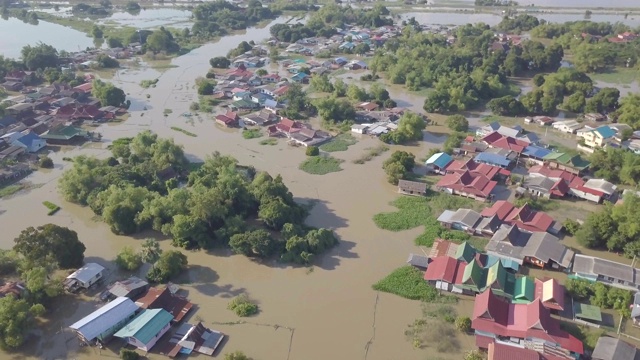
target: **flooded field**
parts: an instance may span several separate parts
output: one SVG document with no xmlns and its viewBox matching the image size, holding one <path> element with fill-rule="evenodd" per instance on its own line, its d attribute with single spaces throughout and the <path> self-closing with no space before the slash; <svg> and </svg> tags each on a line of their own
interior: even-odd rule
<svg viewBox="0 0 640 360">
<path fill-rule="evenodd" d="M 526 0 L 524 1 L 518 1 L 520 6 L 545 7 L 570 8 L 638 8 L 640 5 L 636 0 L 611 0 L 604 2 L 600 0 Z M 475 0 L 429 0 L 430 4 L 446 6 L 462 5 L 467 6 L 473 6 Z"/>
<path fill-rule="evenodd" d="M 189 22 L 191 15 L 191 11 L 185 10 L 166 8 L 160 9 L 142 9 L 139 13 L 135 14 L 127 12 L 117 12 L 108 17 L 99 19 L 98 23 L 103 24 L 115 24 L 119 26 L 128 26 L 143 29 L 156 28 L 162 26 L 180 28 L 190 28 L 193 24 Z"/>
<path fill-rule="evenodd" d="M 287 185 L 300 201 L 317 201 L 308 219 L 308 224 L 334 229 L 341 240 L 340 245 L 318 260 L 312 270 L 281 265 L 276 263 L 258 264 L 242 256 L 231 256 L 226 252 L 188 252 L 191 271 L 181 279 L 190 299 L 199 307 L 191 316 L 230 335 L 221 353 L 242 350 L 250 356 L 266 360 L 347 358 L 423 360 L 432 350 L 414 350 L 404 336 L 405 327 L 421 315 L 419 303 L 372 291 L 371 285 L 404 263 L 409 252 L 418 251 L 412 242 L 420 229 L 395 234 L 377 229 L 371 218 L 377 212 L 394 210 L 388 203 L 397 197 L 394 187 L 386 183 L 381 168 L 384 155 L 361 166 L 349 162 L 380 142 L 366 137 L 346 152 L 334 154 L 344 160 L 343 171 L 319 177 L 299 171 L 298 164 L 306 157 L 301 149 L 288 147 L 283 141 L 275 146 L 261 146 L 258 139 L 244 140 L 238 130 L 224 131 L 216 127 L 211 119 L 204 116 L 190 124 L 181 115 L 195 98 L 194 81 L 209 69 L 208 58 L 224 55 L 241 41 L 260 40 L 268 36 L 268 28 L 250 29 L 244 34 L 227 37 L 217 43 L 206 45 L 172 61 L 176 67 L 160 72 L 151 69 L 137 70 L 122 70 L 113 78 L 116 84 L 123 87 L 134 104 L 129 120 L 121 124 L 101 126 L 98 130 L 107 141 L 150 129 L 183 145 L 190 159 L 201 159 L 215 150 L 235 156 L 242 163 L 283 176 Z M 57 192 L 57 179 L 70 164 L 61 158 L 85 154 L 107 157 L 106 144 L 91 145 L 52 154 L 56 169 L 33 174 L 26 180 L 42 186 L 0 201 L 0 226 L 6 230 L 0 245 L 4 248 L 11 247 L 15 236 L 24 228 L 52 222 L 75 230 L 87 247 L 86 260 L 101 263 L 111 269 L 110 281 L 118 276 L 111 261 L 124 245 L 137 245 L 141 239 L 113 235 L 106 225 L 94 219 L 90 210 L 64 201 Z M 90 312 L 96 305 L 92 302 L 69 300 L 61 303 L 48 323 L 23 358 L 66 358 L 89 359 L 115 356 L 108 350 L 79 349 L 77 343 L 67 331 L 59 331 Z M 234 314 L 226 309 L 229 298 L 245 292 L 260 303 L 261 312 L 245 324 L 219 325 L 239 320 Z M 47 216 L 42 204 L 45 199 L 63 206 L 55 216 Z M 160 78 L 156 88 L 143 89 L 138 86 L 139 80 Z M 179 126 L 199 135 L 194 138 L 172 131 L 170 126 Z M 459 359 L 462 353 L 437 355 L 445 359 Z M 471 337 L 464 339 L 462 351 L 472 347 Z M 462 302 L 460 313 L 469 313 L 469 303 Z M 408 147 L 423 157 L 427 150 Z M 173 114 L 163 117 L 163 109 L 173 109 Z M 170 247 L 168 240 L 160 242 L 165 249 Z M 164 358 L 151 354 L 150 359 Z"/>
</svg>

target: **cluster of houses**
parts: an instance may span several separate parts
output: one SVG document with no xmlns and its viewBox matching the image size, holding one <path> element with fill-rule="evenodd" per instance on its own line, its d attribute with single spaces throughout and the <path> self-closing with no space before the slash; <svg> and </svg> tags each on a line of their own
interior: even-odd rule
<svg viewBox="0 0 640 360">
<path fill-rule="evenodd" d="M 150 352 L 154 347 L 161 354 L 174 358 L 180 354 L 189 354 L 195 352 L 211 356 L 220 345 L 225 336 L 223 333 L 207 328 L 200 322 L 193 324 L 184 323 L 185 316 L 191 311 L 194 305 L 176 292 L 180 290 L 171 284 L 164 287 L 150 287 L 147 282 L 135 277 L 113 283 L 99 297 L 108 303 L 69 326 L 76 334 L 82 344 L 102 347 L 114 338 L 119 338 L 125 343 L 145 352 Z M 90 287 L 105 277 L 105 268 L 95 263 L 89 263 L 72 274 L 65 285 L 86 288 Z"/>
<path fill-rule="evenodd" d="M 66 84 L 55 83 L 47 86 L 39 87 L 24 87 L 19 95 L 11 96 L 2 101 L 6 106 L 4 117 L 0 118 L 0 160 L 13 159 L 25 153 L 36 153 L 49 144 L 72 144 L 89 138 L 90 134 L 78 126 L 86 121 L 93 121 L 98 122 L 111 120 L 125 113 L 127 109 L 110 106 L 101 106 L 100 101 L 91 95 L 93 76 L 87 75 L 83 84 L 73 87 Z M 5 83 L 21 83 L 29 74 L 24 71 L 17 70 L 6 74 Z"/>
<path fill-rule="evenodd" d="M 518 274 L 523 259 L 514 258 L 510 252 L 492 252 L 493 246 L 489 245 L 486 252 L 480 252 L 467 242 L 459 244 L 438 238 L 427 255 L 409 254 L 408 264 L 424 272 L 424 280 L 439 290 L 475 297 L 472 324 L 478 348 L 488 350 L 488 360 L 503 360 L 520 358 L 530 359 L 573 360 L 585 353 L 582 342 L 561 329 L 559 321 L 550 315 L 572 313 L 575 322 L 599 327 L 603 318 L 599 307 L 574 301 L 566 302 L 565 288 L 554 278 L 540 279 Z M 631 307 L 631 317 L 635 325 L 640 325 L 640 280 L 638 270 L 632 266 L 598 258 L 574 253 L 557 244 L 558 239 L 553 237 L 544 239 L 542 246 L 548 248 L 539 252 L 544 257 L 553 257 L 557 251 L 566 259 L 564 270 L 572 273 L 570 277 L 602 282 L 609 285 L 637 292 Z M 602 337 L 598 342 L 591 358 L 606 360 L 640 359 L 640 352 L 634 347 L 617 339 Z M 448 219 L 445 225 L 461 229 L 460 222 L 473 223 L 475 217 L 457 215 L 455 220 Z M 527 263 L 542 266 L 534 259 L 525 257 Z M 491 242 L 513 240 L 492 238 Z M 537 233 L 533 231 L 528 241 Z M 508 229 L 519 228 L 517 224 Z M 618 347 L 624 352 L 616 353 Z M 517 244 L 508 244 L 512 248 Z M 480 222 L 487 222 L 486 218 Z"/>
<path fill-rule="evenodd" d="M 337 28 L 337 33 L 329 38 L 312 37 L 299 40 L 287 46 L 285 52 L 292 53 L 308 56 L 312 56 L 317 54 L 326 52 L 333 53 L 341 52 L 346 53 L 350 53 L 360 44 L 366 44 L 372 49 L 383 45 L 389 39 L 399 36 L 402 30 L 401 26 L 390 25 L 372 29 L 355 26 L 344 29 Z M 277 40 L 271 40 L 269 45 L 279 45 Z"/>
</svg>

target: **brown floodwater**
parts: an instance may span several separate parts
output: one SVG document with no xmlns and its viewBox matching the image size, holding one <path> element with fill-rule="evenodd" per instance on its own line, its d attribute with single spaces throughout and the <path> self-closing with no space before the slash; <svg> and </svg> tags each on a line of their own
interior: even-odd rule
<svg viewBox="0 0 640 360">
<path fill-rule="evenodd" d="M 421 251 L 412 242 L 421 229 L 397 233 L 377 229 L 371 217 L 380 211 L 394 211 L 388 203 L 398 197 L 394 187 L 386 183 L 381 164 L 390 152 L 363 165 L 355 165 L 351 161 L 380 143 L 375 139 L 364 137 L 346 152 L 334 153 L 335 157 L 345 160 L 342 171 L 322 176 L 309 175 L 297 168 L 305 157 L 303 149 L 288 147 L 283 139 L 275 146 L 259 146 L 260 139 L 244 140 L 238 130 L 223 131 L 206 115 L 189 120 L 179 114 L 187 112 L 190 102 L 195 100 L 194 81 L 209 69 L 208 58 L 224 54 L 243 40 L 261 40 L 269 35 L 267 29 L 249 29 L 246 34 L 227 37 L 217 43 L 206 45 L 172 61 L 176 67 L 160 72 L 153 70 L 121 70 L 114 78 L 116 84 L 123 87 L 133 102 L 130 119 L 115 125 L 104 125 L 98 128 L 106 142 L 150 129 L 183 145 L 190 159 L 201 159 L 215 151 L 233 155 L 242 163 L 281 176 L 298 200 L 316 202 L 308 219 L 308 224 L 333 229 L 341 240 L 340 245 L 317 260 L 312 269 L 288 266 L 273 262 L 261 264 L 226 251 L 206 252 L 187 252 L 191 270 L 183 277 L 183 288 L 197 308 L 191 315 L 191 320 L 201 320 L 208 326 L 225 332 L 229 337 L 219 356 L 238 349 L 259 360 L 302 359 L 422 359 L 436 355 L 433 349 L 414 350 L 403 332 L 421 313 L 419 303 L 372 291 L 371 285 L 405 263 L 408 253 Z M 18 233 L 25 227 L 53 223 L 74 229 L 86 246 L 86 260 L 100 263 L 110 268 L 109 281 L 126 276 L 116 270 L 112 260 L 124 245 L 137 246 L 147 234 L 131 237 L 113 235 L 105 224 L 94 218 L 90 209 L 65 202 L 57 192 L 58 177 L 72 164 L 61 159 L 86 154 L 102 157 L 108 156 L 105 143 L 100 147 L 92 144 L 51 154 L 56 168 L 46 172 L 38 171 L 26 179 L 39 187 L 0 201 L 0 226 L 5 230 L 0 245 L 9 249 Z M 78 343 L 65 328 L 97 307 L 94 293 L 79 297 L 69 296 L 56 303 L 44 323 L 29 341 L 29 348 L 14 356 L 5 353 L 2 358 L 39 359 L 44 358 L 91 359 L 117 356 L 110 350 L 78 348 Z M 260 313 L 241 324 L 227 324 L 240 320 L 226 308 L 230 298 L 244 292 L 259 302 Z M 42 201 L 50 201 L 60 205 L 63 209 L 53 216 L 47 216 Z M 142 89 L 137 85 L 141 80 L 160 78 L 156 88 Z M 402 147 L 423 158 L 430 143 L 416 147 Z M 172 130 L 170 126 L 178 126 L 199 135 L 194 138 Z M 467 336 L 461 340 L 462 351 L 472 348 L 473 341 Z M 436 354 L 444 359 L 459 359 L 461 354 Z M 469 301 L 459 306 L 461 312 L 470 315 Z M 162 248 L 170 248 L 169 241 L 161 238 Z M 164 108 L 173 110 L 168 117 L 163 116 Z M 148 358 L 159 359 L 164 357 L 151 354 Z"/>
</svg>

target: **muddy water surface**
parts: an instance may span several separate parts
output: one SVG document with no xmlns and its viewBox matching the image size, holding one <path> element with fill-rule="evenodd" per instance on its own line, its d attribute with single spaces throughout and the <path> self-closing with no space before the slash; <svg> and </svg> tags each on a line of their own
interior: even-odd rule
<svg viewBox="0 0 640 360">
<path fill-rule="evenodd" d="M 191 271 L 182 278 L 183 286 L 197 310 L 190 316 L 228 334 L 229 339 L 220 354 L 239 349 L 259 360 L 301 359 L 424 359 L 428 352 L 413 349 L 403 334 L 407 325 L 421 314 L 418 303 L 371 291 L 371 285 L 397 267 L 403 265 L 409 252 L 420 251 L 412 243 L 420 229 L 399 233 L 381 231 L 375 227 L 371 216 L 381 211 L 394 211 L 388 203 L 397 197 L 394 187 L 386 184 L 381 169 L 382 162 L 389 153 L 364 165 L 357 165 L 345 160 L 343 171 L 318 177 L 299 171 L 298 165 L 305 157 L 303 150 L 289 147 L 282 141 L 277 146 L 260 146 L 259 139 L 244 140 L 237 131 L 222 131 L 206 115 L 189 122 L 181 115 L 195 99 L 194 80 L 209 69 L 208 58 L 224 55 L 241 41 L 260 40 L 268 36 L 268 28 L 251 29 L 245 34 L 228 37 L 173 60 L 178 67 L 159 72 L 155 70 L 122 70 L 115 78 L 116 84 L 123 87 L 134 103 L 129 120 L 118 125 L 104 125 L 98 129 L 107 141 L 125 136 L 132 136 L 145 129 L 150 129 L 165 137 L 173 137 L 192 159 L 201 159 L 215 150 L 235 156 L 241 163 L 281 175 L 299 201 L 316 203 L 308 219 L 308 224 L 334 229 L 341 240 L 340 245 L 318 260 L 312 270 L 273 263 L 262 264 L 225 252 L 188 252 Z M 105 157 L 108 152 L 94 145 L 52 154 L 56 168 L 47 172 L 37 172 L 26 180 L 41 187 L 0 201 L 0 226 L 5 230 L 0 245 L 8 249 L 22 229 L 51 222 L 74 229 L 87 247 L 86 260 L 101 263 L 110 268 L 109 281 L 125 275 L 116 271 L 111 261 L 124 245 L 137 246 L 147 233 L 134 238 L 113 235 L 105 224 L 95 219 L 89 209 L 65 202 L 57 192 L 57 180 L 69 163 L 61 158 L 87 154 Z M 70 358 L 82 359 L 115 358 L 113 351 L 82 348 L 64 328 L 96 308 L 92 293 L 77 299 L 73 297 L 56 304 L 52 318 L 33 339 L 23 358 Z M 228 325 L 239 319 L 225 308 L 230 298 L 245 292 L 260 303 L 261 312 L 244 324 Z M 377 144 L 377 140 L 364 138 L 347 152 L 336 153 L 336 157 L 351 160 Z M 42 203 L 46 200 L 62 205 L 62 210 L 49 218 Z M 140 80 L 158 78 L 157 88 L 142 89 L 137 85 Z M 179 126 L 199 135 L 193 138 L 171 130 L 170 126 Z M 445 359 L 460 359 L 459 354 L 437 354 Z M 466 349 L 472 347 L 472 340 L 466 337 L 462 343 Z M 420 155 L 426 153 L 425 148 L 408 148 Z M 162 248 L 170 248 L 169 241 L 161 239 Z M 168 117 L 163 116 L 164 108 L 174 111 Z M 159 359 L 164 357 L 151 354 L 148 358 Z M 469 312 L 468 304 L 460 306 Z"/>
</svg>

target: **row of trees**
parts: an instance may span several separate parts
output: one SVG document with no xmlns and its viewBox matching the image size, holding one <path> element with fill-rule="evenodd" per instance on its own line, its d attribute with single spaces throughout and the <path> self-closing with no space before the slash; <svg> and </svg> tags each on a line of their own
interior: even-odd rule
<svg viewBox="0 0 640 360">
<path fill-rule="evenodd" d="M 591 168 L 595 170 L 595 176 L 599 178 L 603 178 L 613 183 L 618 183 L 634 186 L 640 184 L 640 157 L 633 153 L 625 150 L 611 147 L 605 149 L 596 151 L 590 156 Z"/>
<path fill-rule="evenodd" d="M 143 132 L 134 138 L 115 142 L 111 149 L 113 156 L 106 160 L 81 156 L 74 159 L 74 166 L 60 178 L 60 190 L 68 201 L 89 205 L 96 215 L 100 215 L 115 234 L 132 234 L 151 228 L 173 238 L 173 245 L 185 248 L 209 248 L 229 245 L 233 235 L 248 233 L 245 241 L 234 241 L 233 244 L 266 240 L 248 226 L 247 221 L 257 217 L 264 228 L 270 229 L 276 240 L 268 251 L 242 252 L 247 255 L 261 257 L 279 253 L 283 260 L 296 259 L 302 254 L 290 252 L 299 251 L 300 247 L 287 247 L 288 237 L 278 235 L 287 223 L 304 230 L 303 236 L 315 230 L 303 226 L 307 211 L 295 202 L 280 176 L 274 178 L 265 172 L 258 173 L 252 168 L 240 167 L 234 158 L 216 153 L 209 157 L 197 170 L 191 169 L 180 146 L 174 144 L 173 140 L 161 139 L 149 132 Z M 315 252 L 326 247 L 312 247 Z M 183 182 L 186 186 L 178 187 Z M 329 243 L 335 244 L 335 239 Z"/>
<path fill-rule="evenodd" d="M 263 5 L 260 1 L 254 0 L 250 0 L 245 7 L 241 7 L 235 4 L 221 0 L 200 4 L 193 9 L 194 24 L 192 28 L 192 33 L 197 36 L 204 38 L 226 35 L 229 31 L 242 30 L 254 25 L 263 20 L 274 18 L 278 13 Z"/>
<path fill-rule="evenodd" d="M 640 214 L 637 210 L 640 205 L 640 198 L 634 194 L 627 194 L 624 199 L 623 204 L 614 206 L 611 204 L 607 204 L 599 211 L 590 213 L 585 221 L 575 233 L 577 241 L 582 245 L 589 248 L 605 248 L 611 251 L 623 251 L 626 257 L 632 257 L 640 254 L 640 241 L 636 239 L 640 236 L 640 229 L 637 224 L 640 224 Z"/>
<path fill-rule="evenodd" d="M 613 309 L 618 310 L 621 315 L 626 318 L 630 318 L 630 307 L 632 300 L 632 294 L 630 291 L 614 287 L 610 287 L 599 282 L 593 282 L 581 279 L 568 279 L 565 286 L 571 297 L 577 300 L 584 301 L 588 301 L 593 305 L 606 309 Z"/>
</svg>

